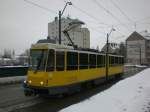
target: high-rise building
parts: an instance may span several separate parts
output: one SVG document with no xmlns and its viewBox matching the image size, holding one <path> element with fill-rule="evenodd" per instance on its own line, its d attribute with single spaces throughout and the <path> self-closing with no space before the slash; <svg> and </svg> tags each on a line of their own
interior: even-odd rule
<svg viewBox="0 0 150 112">
<path fill-rule="evenodd" d="M 68 32 L 72 41 L 75 42 L 73 43 L 79 47 L 86 48 L 90 48 L 90 33 L 88 29 L 89 28 L 83 28 L 81 24 L 79 25 L 78 26 L 74 28 L 69 31 Z M 59 42 L 59 22 L 57 17 L 54 18 L 56 19 L 52 22 L 48 23 L 48 36 L 52 39 L 56 40 L 56 44 L 60 43 Z M 69 23 L 77 21 L 81 21 L 77 19 L 72 19 L 68 17 L 66 18 L 62 18 L 61 23 L 61 43 L 65 45 L 68 45 L 69 44 L 69 40 L 67 38 L 64 34 L 63 32 L 69 25 Z"/>
</svg>

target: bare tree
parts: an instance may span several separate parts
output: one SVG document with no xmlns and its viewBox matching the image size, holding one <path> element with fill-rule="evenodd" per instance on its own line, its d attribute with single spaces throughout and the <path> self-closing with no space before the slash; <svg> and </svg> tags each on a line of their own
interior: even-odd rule
<svg viewBox="0 0 150 112">
<path fill-rule="evenodd" d="M 11 50 L 6 49 L 5 48 L 4 53 L 2 57 L 5 58 L 12 58 L 12 55 Z"/>
</svg>

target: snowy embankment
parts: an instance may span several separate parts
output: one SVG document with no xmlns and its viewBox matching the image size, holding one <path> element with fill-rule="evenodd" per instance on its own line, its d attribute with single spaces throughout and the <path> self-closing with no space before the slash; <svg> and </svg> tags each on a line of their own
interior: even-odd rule
<svg viewBox="0 0 150 112">
<path fill-rule="evenodd" d="M 23 81 L 24 79 L 25 81 L 26 76 L 15 76 L 11 77 L 6 77 L 0 78 L 0 85 L 7 84 L 19 83 Z"/>
<path fill-rule="evenodd" d="M 116 84 L 110 88 L 88 99 L 84 101 L 77 104 L 75 104 L 60 111 L 61 112 L 148 112 L 149 109 L 150 111 L 150 68 L 148 68 L 144 70 L 136 75 L 121 81 Z"/>
<path fill-rule="evenodd" d="M 146 68 L 148 66 L 144 65 L 136 65 L 126 64 L 123 66 L 128 67 L 133 67 L 142 68 Z"/>
</svg>

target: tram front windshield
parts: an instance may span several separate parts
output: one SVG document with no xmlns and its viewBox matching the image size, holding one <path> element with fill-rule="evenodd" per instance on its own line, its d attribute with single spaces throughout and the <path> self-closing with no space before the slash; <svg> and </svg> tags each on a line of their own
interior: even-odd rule
<svg viewBox="0 0 150 112">
<path fill-rule="evenodd" d="M 31 49 L 30 54 L 29 69 L 31 70 L 38 71 L 45 71 L 46 63 L 48 52 L 48 50 L 42 50 L 44 49 L 40 50 L 32 50 Z"/>
</svg>

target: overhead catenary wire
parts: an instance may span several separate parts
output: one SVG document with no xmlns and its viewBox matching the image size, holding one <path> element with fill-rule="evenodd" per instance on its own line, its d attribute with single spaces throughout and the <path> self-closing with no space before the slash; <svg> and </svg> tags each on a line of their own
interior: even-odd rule
<svg viewBox="0 0 150 112">
<path fill-rule="evenodd" d="M 92 15 L 88 13 L 82 9 L 73 4 L 72 6 L 79 11 L 85 14 L 89 17 L 93 19 L 99 23 L 97 24 L 102 24 L 110 27 L 111 25 L 101 22 L 98 22 L 101 20 L 99 18 L 95 17 Z"/>
<path fill-rule="evenodd" d="M 92 18 L 96 21 L 99 21 L 99 19 L 88 13 L 82 9 L 78 7 L 73 3 L 73 7 L 79 11 L 85 14 L 91 18 Z M 96 32 L 102 34 L 106 34 L 104 35 L 108 34 L 100 31 L 96 28 L 90 27 L 92 26 L 87 25 L 88 27 L 92 29 Z M 112 27 L 112 25 L 110 25 L 103 23 L 99 23 L 102 24 L 109 26 L 107 27 Z M 123 35 L 121 32 L 117 31 L 120 35 Z M 116 29 L 116 28 L 115 27 L 115 29 Z"/>
<path fill-rule="evenodd" d="M 134 23 L 134 21 L 130 19 L 120 7 L 112 0 L 110 0 L 111 2 L 121 13 L 129 22 Z"/>
<path fill-rule="evenodd" d="M 99 31 L 97 28 L 92 27 L 88 25 L 87 26 L 92 29 L 98 33 L 106 35 L 107 33 Z"/>
<path fill-rule="evenodd" d="M 139 20 L 135 21 L 137 22 L 144 21 L 150 19 L 150 17 L 147 17 L 143 18 Z"/>
<path fill-rule="evenodd" d="M 92 0 L 98 7 L 102 9 L 107 13 L 115 20 L 121 24 L 126 30 L 131 31 L 130 29 L 127 29 L 129 28 L 125 26 L 127 25 L 124 24 L 112 13 L 101 4 L 96 0 Z"/>
<path fill-rule="evenodd" d="M 52 13 L 57 14 L 57 12 L 53 10 L 40 5 L 34 2 L 27 0 L 22 0 L 30 4 L 40 8 L 47 11 Z M 94 16 L 89 14 L 85 11 L 81 9 L 73 4 L 74 9 L 75 8 L 81 12 L 85 14 L 91 18 L 92 18 L 97 21 L 99 21 L 99 19 L 95 17 Z M 107 26 L 111 26 L 109 24 L 103 23 L 98 22 L 98 24 L 102 24 Z"/>
<path fill-rule="evenodd" d="M 26 2 L 30 4 L 40 8 L 47 11 L 52 13 L 57 14 L 57 12 L 53 10 L 47 8 L 36 3 L 28 0 L 23 0 Z M 79 8 L 74 5 L 73 4 L 74 7 L 81 11 L 83 12 L 81 13 L 84 13 L 90 17 L 93 18 L 98 21 L 98 18 L 95 18 L 95 17 L 91 15 Z M 98 23 L 101 24 L 109 26 L 107 25 L 109 24 L 102 23 Z M 95 28 L 91 28 L 94 29 L 97 31 L 99 31 Z M 101 32 L 102 33 L 104 34 L 104 32 Z M 98 32 L 100 33 L 100 31 Z"/>
<path fill-rule="evenodd" d="M 85 11 L 78 7 L 74 5 L 74 9 L 75 8 L 81 12 L 86 14 L 88 16 L 92 18 L 97 21 L 99 21 L 98 18 L 96 18 L 93 16 L 89 14 Z M 101 33 L 106 34 L 106 33 L 100 31 L 96 28 L 90 27 L 92 26 L 86 25 L 90 28 L 93 29 L 97 32 Z M 118 31 L 119 34 L 124 35 L 122 33 Z M 107 25 L 108 27 L 108 24 L 102 23 L 103 24 Z M 112 25 L 109 25 L 109 27 L 112 27 Z M 101 23 L 100 22 L 100 24 L 101 24 Z"/>
<path fill-rule="evenodd" d="M 73 4 L 73 7 L 79 11 L 85 14 L 94 20 L 97 21 L 98 24 L 104 25 L 108 27 L 109 27 L 113 26 L 105 23 L 101 23 L 99 22 L 99 18 L 95 17 L 92 15 L 88 13 L 80 8 Z M 40 5 L 36 3 L 29 0 L 22 0 L 30 4 L 40 8 L 49 12 L 54 13 L 52 14 L 57 14 L 57 12 L 53 10 Z M 88 27 L 95 30 L 93 31 L 97 31 L 95 32 L 102 34 L 107 34 L 105 33 L 100 31 L 96 28 L 90 27 L 90 26 Z"/>
<path fill-rule="evenodd" d="M 55 14 L 57 14 L 57 12 L 53 10 L 40 5 L 31 1 L 27 0 L 22 0 L 25 1 L 27 3 L 31 4 L 42 9 L 52 13 Z"/>
</svg>

